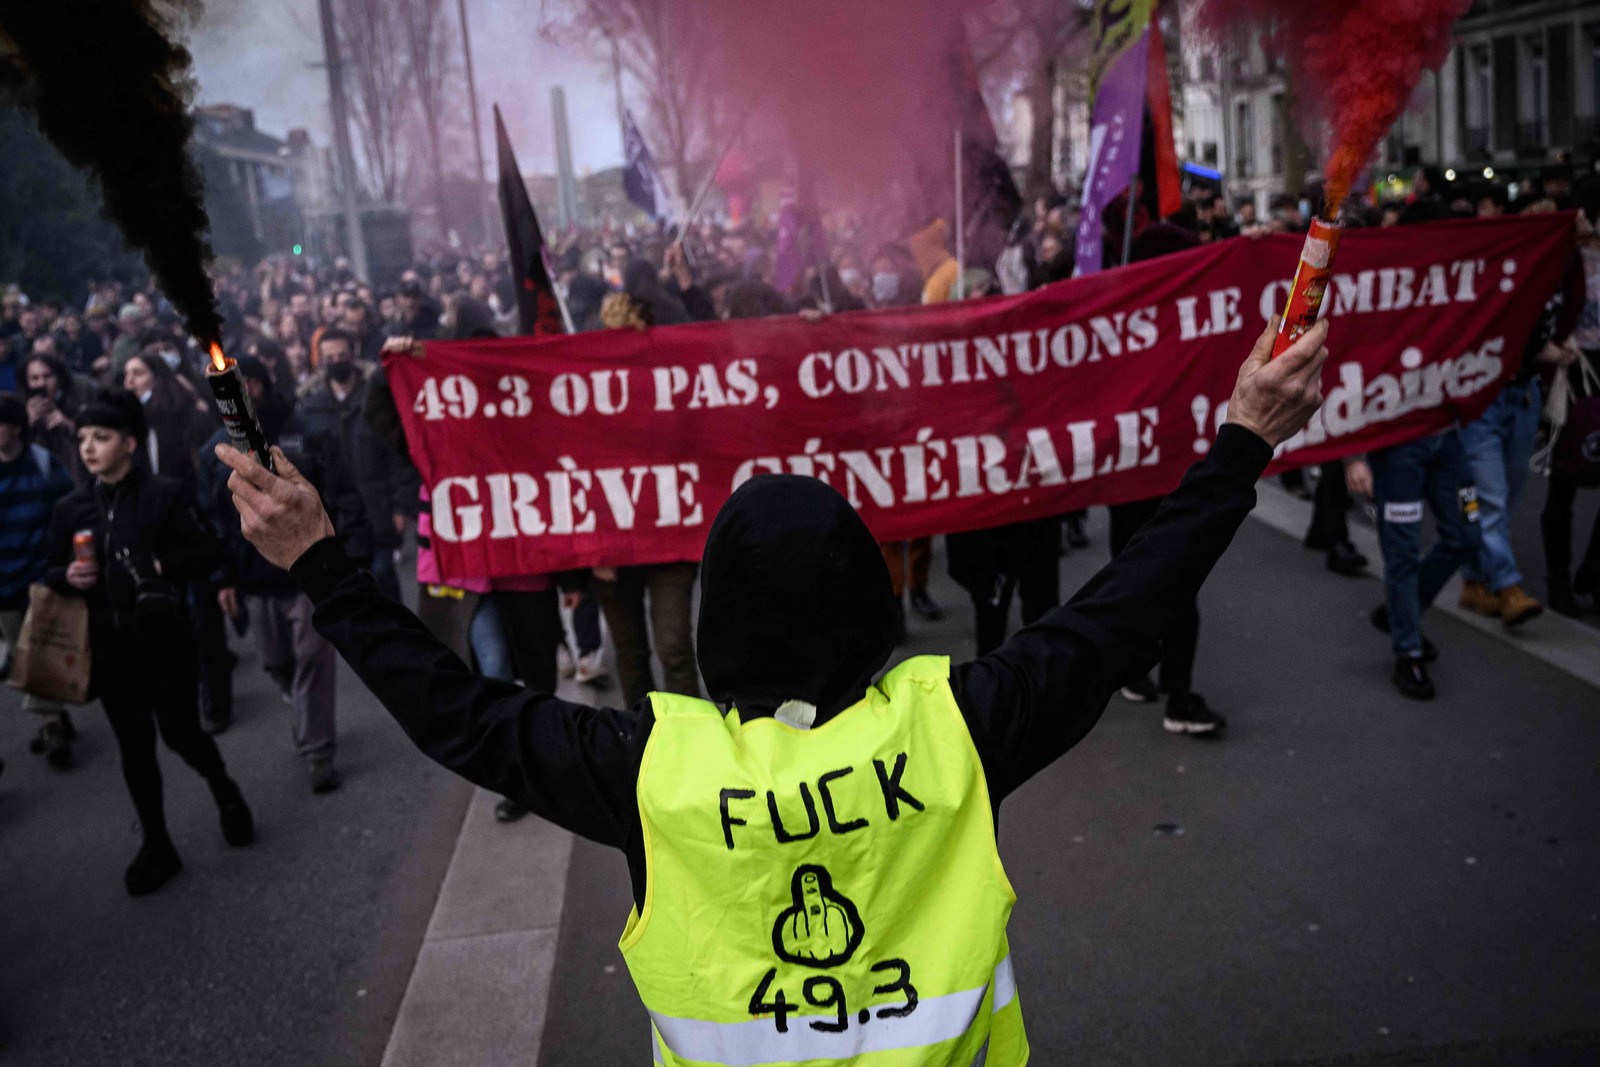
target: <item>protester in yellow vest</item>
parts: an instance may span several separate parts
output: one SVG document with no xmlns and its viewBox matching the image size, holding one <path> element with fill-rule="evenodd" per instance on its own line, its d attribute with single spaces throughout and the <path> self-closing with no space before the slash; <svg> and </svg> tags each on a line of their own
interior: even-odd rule
<svg viewBox="0 0 1600 1067">
<path fill-rule="evenodd" d="M 278 476 L 222 445 L 244 533 L 268 560 L 288 569 L 316 606 L 315 623 L 424 752 L 441 764 L 574 832 L 624 851 L 635 900 L 620 946 L 651 1019 L 656 1064 L 1014 1066 L 1029 1059 L 1006 927 L 1014 896 L 995 848 L 999 801 L 1085 736 L 1118 686 L 1150 666 L 1163 623 L 1196 592 L 1254 503 L 1254 486 L 1276 446 L 1299 430 L 1320 403 L 1323 323 L 1277 360 L 1269 360 L 1274 321 L 1245 363 L 1216 442 L 1123 553 L 1071 598 L 984 657 L 954 666 L 944 657 L 913 657 L 874 682 L 894 646 L 897 610 L 882 558 L 867 528 L 839 494 L 817 481 L 782 475 L 756 477 L 734 493 L 715 518 L 704 552 L 698 640 L 700 669 L 713 702 L 655 693 L 630 710 L 592 708 L 475 675 L 343 554 L 314 488 L 277 452 Z"/>
</svg>

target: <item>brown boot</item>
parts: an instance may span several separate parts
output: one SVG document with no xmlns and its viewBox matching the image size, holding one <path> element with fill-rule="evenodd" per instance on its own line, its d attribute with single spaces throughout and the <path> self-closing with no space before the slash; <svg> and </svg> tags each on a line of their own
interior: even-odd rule
<svg viewBox="0 0 1600 1067">
<path fill-rule="evenodd" d="M 1513 628 L 1541 614 L 1544 608 L 1539 602 L 1525 593 L 1519 585 L 1512 585 L 1500 591 L 1497 595 L 1500 615 L 1506 628 Z"/>
<path fill-rule="evenodd" d="M 1459 603 L 1462 608 L 1475 611 L 1484 616 L 1503 616 L 1501 598 L 1488 590 L 1486 586 L 1476 581 L 1464 580 Z"/>
</svg>

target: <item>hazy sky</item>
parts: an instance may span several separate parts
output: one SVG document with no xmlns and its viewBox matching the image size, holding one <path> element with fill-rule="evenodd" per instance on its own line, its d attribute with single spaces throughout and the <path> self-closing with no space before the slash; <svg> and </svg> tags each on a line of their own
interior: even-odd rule
<svg viewBox="0 0 1600 1067">
<path fill-rule="evenodd" d="M 610 65 L 562 51 L 539 37 L 541 0 L 467 0 L 487 165 L 494 168 L 491 103 L 500 103 L 521 167 L 528 172 L 554 172 L 555 161 L 549 89 L 556 84 L 565 87 L 575 165 L 579 172 L 620 164 L 622 154 Z M 307 126 L 318 144 L 330 144 L 326 81 L 322 69 L 316 0 L 243 0 L 215 5 L 191 37 L 201 104 L 228 103 L 254 108 L 258 127 L 281 138 L 290 127 Z M 449 3 L 450 27 L 455 30 L 455 3 Z"/>
</svg>

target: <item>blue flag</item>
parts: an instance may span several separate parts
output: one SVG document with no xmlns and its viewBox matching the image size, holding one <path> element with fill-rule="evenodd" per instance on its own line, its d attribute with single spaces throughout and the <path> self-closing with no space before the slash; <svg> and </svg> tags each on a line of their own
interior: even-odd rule
<svg viewBox="0 0 1600 1067">
<path fill-rule="evenodd" d="M 623 187 L 629 201 L 657 220 L 668 220 L 671 214 L 665 185 L 640 131 L 630 112 L 624 110 L 624 135 L 625 165 L 623 173 Z"/>
</svg>

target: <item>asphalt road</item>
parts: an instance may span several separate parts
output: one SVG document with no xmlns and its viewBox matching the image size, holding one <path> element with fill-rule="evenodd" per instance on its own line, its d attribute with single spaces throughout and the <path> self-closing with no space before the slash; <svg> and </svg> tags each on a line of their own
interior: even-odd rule
<svg viewBox="0 0 1600 1067">
<path fill-rule="evenodd" d="M 74 713 L 81 734 L 78 768 L 55 773 L 25 749 L 34 722 L 23 716 L 13 690 L 0 686 L 0 849 L 0 1062 L 10 1067 L 143 1067 L 147 1065 L 376 1065 L 380 1060 L 472 791 L 467 784 L 425 760 L 345 668 L 340 669 L 340 754 L 346 785 L 336 793 L 314 797 L 291 744 L 289 712 L 266 682 L 248 640 L 237 676 L 239 722 L 218 741 L 257 818 L 259 841 L 245 850 L 229 849 L 221 840 L 213 804 L 201 781 L 164 748 L 161 755 L 171 829 L 186 869 L 157 895 L 127 898 L 120 878 L 140 844 L 110 731 L 97 704 Z"/>
<path fill-rule="evenodd" d="M 1382 593 L 1376 581 L 1336 578 L 1288 537 L 1249 522 L 1205 590 L 1197 687 L 1231 719 L 1228 738 L 1214 743 L 1170 736 L 1161 729 L 1158 707 L 1114 701 L 1091 737 L 1004 804 L 1000 848 L 1019 897 L 1010 937 L 1035 1063 L 1108 1065 L 1451 1064 L 1466 1067 L 1553 1067 L 1600 1062 L 1600 845 L 1593 814 L 1600 809 L 1600 693 L 1448 618 L 1431 618 L 1428 629 L 1442 650 L 1436 703 L 1407 703 L 1389 686 L 1387 642 L 1364 619 Z M 562 1067 L 644 1062 L 647 1023 L 615 945 L 631 903 L 621 855 L 580 841 L 573 855 L 541 1064 Z M 937 626 L 915 625 L 905 653 L 969 654 L 965 607 L 936 559 L 934 593 L 952 612 Z M 1103 525 L 1094 546 L 1065 560 L 1062 589 L 1071 590 L 1105 560 Z"/>
</svg>

